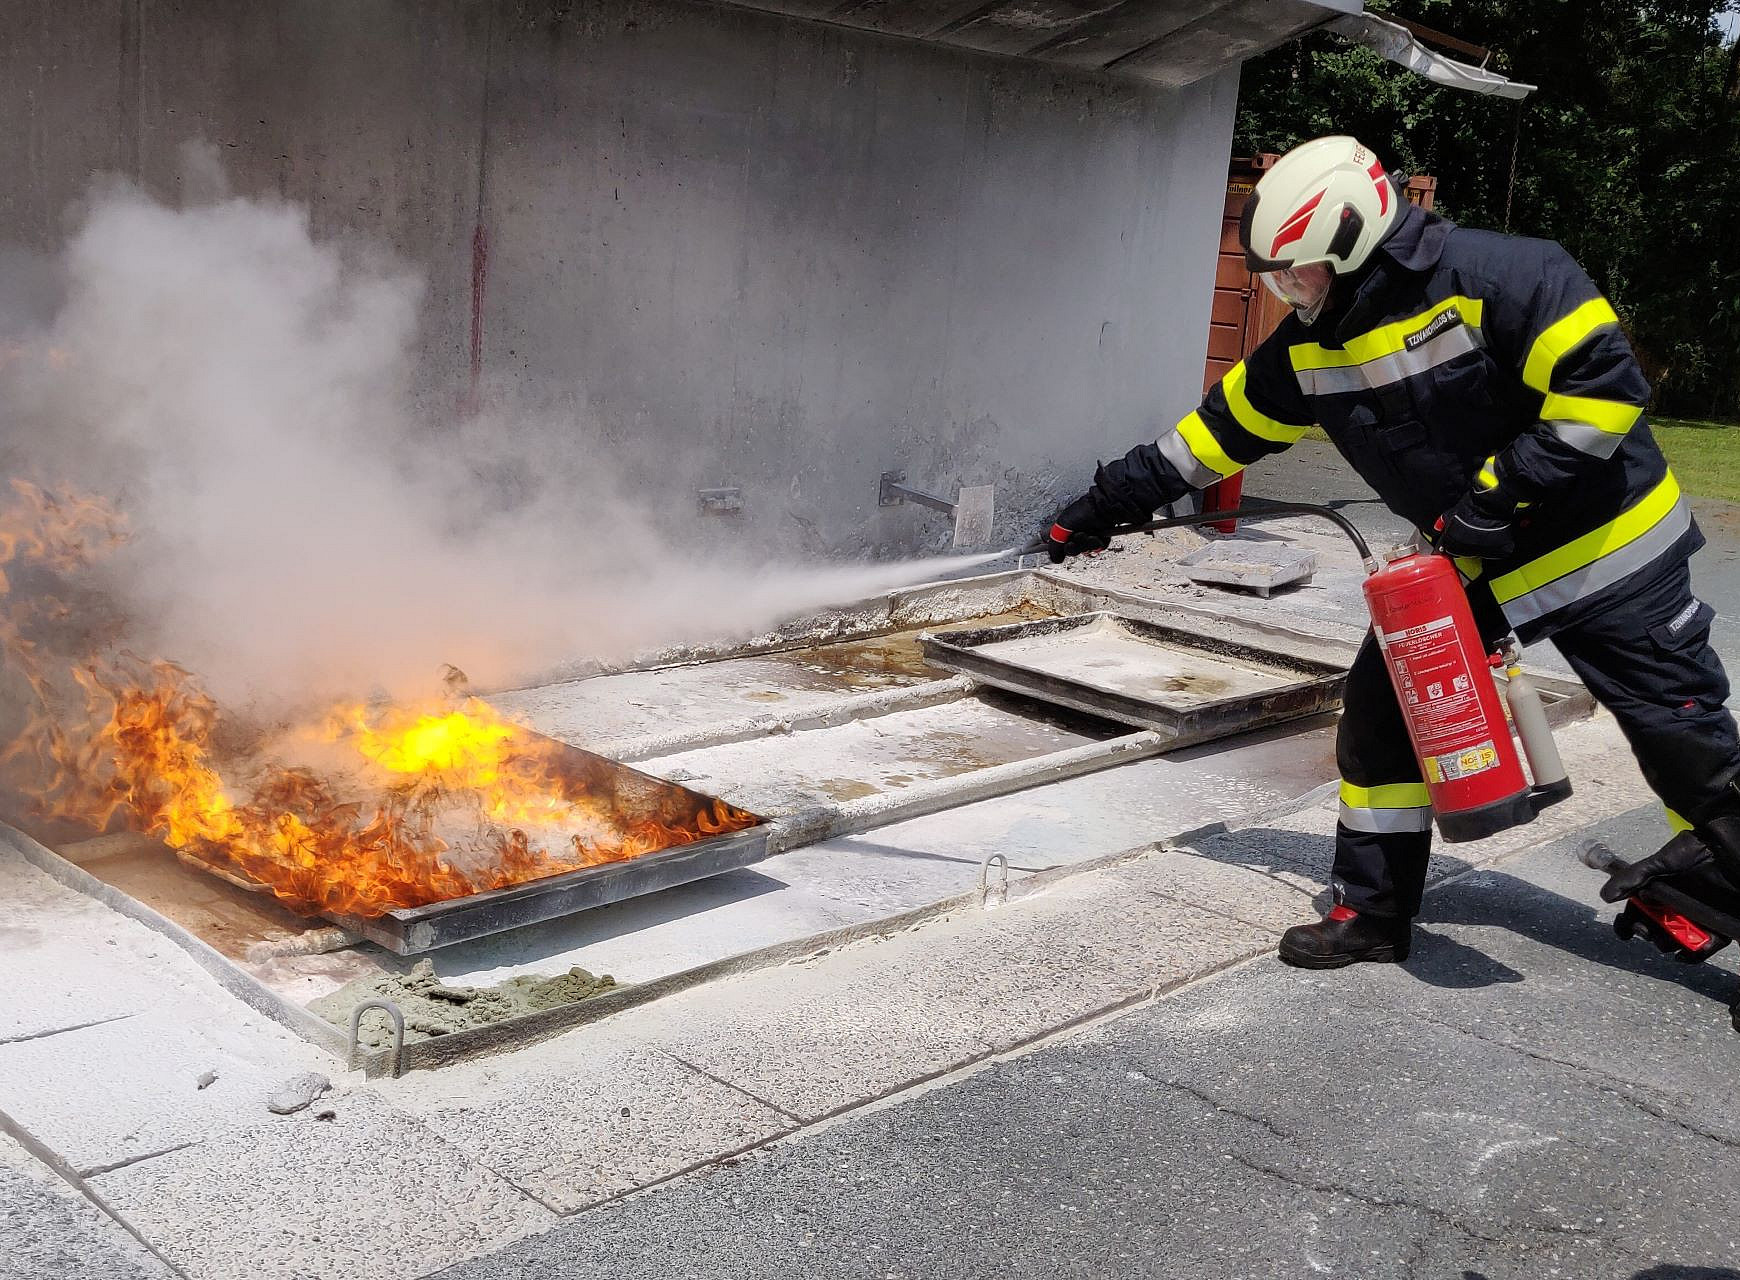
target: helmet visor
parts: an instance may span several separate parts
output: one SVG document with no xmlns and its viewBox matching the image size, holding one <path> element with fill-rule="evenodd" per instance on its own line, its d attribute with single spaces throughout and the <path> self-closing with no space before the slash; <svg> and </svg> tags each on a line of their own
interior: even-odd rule
<svg viewBox="0 0 1740 1280">
<path fill-rule="evenodd" d="M 1314 322 L 1327 299 L 1333 278 L 1329 271 L 1319 270 L 1305 274 L 1290 268 L 1282 268 L 1277 270 L 1261 273 L 1259 277 L 1271 293 L 1296 311 L 1307 324 Z"/>
</svg>

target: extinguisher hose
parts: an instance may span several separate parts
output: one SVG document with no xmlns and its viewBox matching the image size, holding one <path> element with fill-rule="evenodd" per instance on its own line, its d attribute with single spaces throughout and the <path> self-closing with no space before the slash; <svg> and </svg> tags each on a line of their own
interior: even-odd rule
<svg viewBox="0 0 1740 1280">
<path fill-rule="evenodd" d="M 1169 528 L 1191 526 L 1227 520 L 1253 520 L 1289 515 L 1317 516 L 1332 522 L 1352 541 L 1369 572 L 1377 566 L 1366 540 L 1353 523 L 1339 512 L 1325 506 L 1295 503 L 1265 503 L 1260 506 L 1246 506 L 1231 509 L 1168 517 L 1144 523 L 1119 526 L 1109 532 L 1114 536 L 1156 531 Z"/>
</svg>

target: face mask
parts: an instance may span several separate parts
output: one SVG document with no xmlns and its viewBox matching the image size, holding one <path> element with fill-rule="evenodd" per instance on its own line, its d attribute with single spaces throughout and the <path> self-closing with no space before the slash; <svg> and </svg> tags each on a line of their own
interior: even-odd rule
<svg viewBox="0 0 1740 1280">
<path fill-rule="evenodd" d="M 1333 277 L 1326 272 L 1320 274 L 1315 272 L 1308 278 L 1289 268 L 1261 274 L 1259 278 L 1274 295 L 1296 311 L 1305 325 L 1313 324 L 1321 313 L 1328 299 Z"/>
</svg>

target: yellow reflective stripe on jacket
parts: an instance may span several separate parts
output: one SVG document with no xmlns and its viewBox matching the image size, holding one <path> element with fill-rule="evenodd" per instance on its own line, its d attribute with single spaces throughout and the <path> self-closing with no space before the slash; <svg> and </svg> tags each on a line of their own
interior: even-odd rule
<svg viewBox="0 0 1740 1280">
<path fill-rule="evenodd" d="M 1676 811 L 1664 804 L 1662 808 L 1670 830 L 1670 834 L 1678 834 L 1692 829 L 1692 824 Z"/>
<path fill-rule="evenodd" d="M 1430 795 L 1425 783 L 1401 783 L 1364 787 L 1342 780 L 1340 784 L 1340 803 L 1359 808 L 1410 808 L 1430 805 Z"/>
<path fill-rule="evenodd" d="M 1613 435 L 1624 435 L 1634 426 L 1642 411 L 1638 406 L 1604 399 L 1547 393 L 1538 416 L 1543 422 L 1568 421 L 1589 425 Z"/>
<path fill-rule="evenodd" d="M 1588 566 L 1637 540 L 1673 512 L 1680 499 L 1680 490 L 1671 469 L 1656 487 L 1615 519 L 1514 570 L 1493 579 L 1490 584 L 1496 600 L 1503 605 Z"/>
<path fill-rule="evenodd" d="M 1489 456 L 1482 465 L 1476 476 L 1476 480 L 1480 487 L 1487 489 L 1493 489 L 1497 488 L 1499 481 L 1495 471 L 1496 460 L 1495 456 Z"/>
<path fill-rule="evenodd" d="M 1536 338 L 1525 361 L 1523 380 L 1527 386 L 1543 394 L 1550 390 L 1551 376 L 1558 361 L 1603 326 L 1618 323 L 1618 319 L 1607 299 L 1597 297 L 1583 303 L 1566 316 L 1549 326 Z"/>
<path fill-rule="evenodd" d="M 1295 371 L 1356 366 L 1404 350 L 1407 339 L 1446 311 L 1457 309 L 1466 325 L 1477 329 L 1482 325 L 1483 301 L 1458 295 L 1453 296 L 1414 316 L 1387 324 L 1350 339 L 1341 350 L 1329 349 L 1317 344 L 1297 344 L 1290 348 L 1289 355 Z"/>
<path fill-rule="evenodd" d="M 1289 424 L 1263 414 L 1252 405 L 1246 393 L 1247 373 L 1244 361 L 1239 361 L 1222 379 L 1220 385 L 1232 415 L 1241 427 L 1251 434 L 1272 443 L 1291 445 L 1304 435 L 1307 426 Z"/>
<path fill-rule="evenodd" d="M 1232 475 L 1242 469 L 1245 464 L 1234 461 L 1225 452 L 1197 411 L 1193 411 L 1178 423 L 1177 431 L 1194 457 L 1205 467 L 1224 477 Z"/>
</svg>

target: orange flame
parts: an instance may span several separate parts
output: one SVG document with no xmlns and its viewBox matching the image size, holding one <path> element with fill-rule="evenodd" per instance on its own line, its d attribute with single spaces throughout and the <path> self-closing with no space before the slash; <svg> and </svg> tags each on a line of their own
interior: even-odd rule
<svg viewBox="0 0 1740 1280">
<path fill-rule="evenodd" d="M 284 736 L 275 755 L 228 755 L 217 748 L 224 727 L 219 708 L 188 671 L 168 661 L 146 661 L 96 645 L 63 670 L 56 670 L 32 635 L 39 630 L 64 640 L 69 610 L 44 592 L 32 593 L 28 608 L 8 592 L 8 567 L 71 573 L 123 539 L 123 525 L 104 503 L 60 497 L 15 480 L 16 500 L 0 514 L 0 656 L 30 694 L 28 719 L 0 761 L 39 816 L 106 829 L 118 821 L 212 865 L 240 870 L 302 912 L 363 916 L 458 897 L 689 843 L 754 825 L 754 816 L 529 733 L 478 699 L 419 707 L 338 706 L 317 726 Z M 285 761 L 297 753 L 313 756 L 312 764 Z"/>
</svg>

